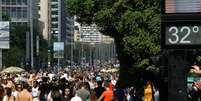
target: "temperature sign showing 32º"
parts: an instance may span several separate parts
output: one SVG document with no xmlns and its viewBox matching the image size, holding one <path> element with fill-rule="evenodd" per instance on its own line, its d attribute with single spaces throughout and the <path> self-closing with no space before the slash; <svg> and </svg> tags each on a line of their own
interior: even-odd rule
<svg viewBox="0 0 201 101">
<path fill-rule="evenodd" d="M 169 26 L 165 28 L 166 36 L 165 44 L 168 45 L 181 45 L 179 44 L 184 45 L 201 45 L 201 26 Z"/>
</svg>

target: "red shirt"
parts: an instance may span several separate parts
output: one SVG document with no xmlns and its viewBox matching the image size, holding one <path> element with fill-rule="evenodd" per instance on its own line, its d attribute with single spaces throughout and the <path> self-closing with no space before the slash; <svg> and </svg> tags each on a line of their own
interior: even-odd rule
<svg viewBox="0 0 201 101">
<path fill-rule="evenodd" d="M 110 81 L 109 86 L 110 90 L 113 90 L 113 85 Z"/>
<path fill-rule="evenodd" d="M 113 97 L 113 92 L 111 89 L 104 91 L 102 95 L 100 95 L 104 97 L 104 101 L 111 101 L 111 100 Z"/>
</svg>

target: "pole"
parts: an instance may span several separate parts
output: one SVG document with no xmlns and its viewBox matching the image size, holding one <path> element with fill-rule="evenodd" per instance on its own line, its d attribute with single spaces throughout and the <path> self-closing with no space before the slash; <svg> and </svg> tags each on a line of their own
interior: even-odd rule
<svg viewBox="0 0 201 101">
<path fill-rule="evenodd" d="M 36 39 L 37 39 L 36 44 L 36 55 L 39 56 L 39 46 L 40 48 L 39 43 L 39 39 L 40 41 L 39 36 L 37 36 Z"/>
<path fill-rule="evenodd" d="M 73 53 L 74 55 L 73 51 L 74 47 L 72 41 L 70 45 L 71 45 L 71 68 L 73 65 Z"/>
<path fill-rule="evenodd" d="M 30 67 L 30 33 L 28 32 L 26 32 L 26 68 L 27 70 L 29 65 Z"/>
<path fill-rule="evenodd" d="M 58 18 L 58 42 L 62 41 L 61 40 L 61 0 L 58 0 L 58 10 L 59 8 L 58 15 L 59 13 Z M 57 61 L 58 69 L 59 71 L 60 69 L 60 59 L 58 57 L 58 63 Z"/>
<path fill-rule="evenodd" d="M 2 21 L 2 0 L 0 0 L 0 21 Z"/>
<path fill-rule="evenodd" d="M 2 66 L 2 49 L 0 49 L 0 71 L 3 67 Z"/>
<path fill-rule="evenodd" d="M 0 71 L 2 68 L 2 49 L 0 49 Z M 0 21 L 2 21 L 2 9 L 1 4 L 2 6 L 2 0 L 0 0 Z"/>
<path fill-rule="evenodd" d="M 94 71 L 94 47 L 92 47 L 92 68 Z"/>
<path fill-rule="evenodd" d="M 186 68 L 188 63 L 187 58 L 186 52 L 183 50 L 171 50 L 163 54 L 161 70 L 160 69 L 161 74 L 160 87 L 160 101 L 187 101 L 187 85 Z"/>
<path fill-rule="evenodd" d="M 32 7 L 33 3 L 32 0 L 30 0 L 30 29 L 31 37 L 30 35 L 31 39 L 31 69 L 34 69 L 34 62 L 33 49 L 33 9 L 32 11 L 33 7 L 32 9 L 33 5 Z"/>
<path fill-rule="evenodd" d="M 36 49 L 37 61 L 37 67 L 36 68 L 38 69 L 40 65 L 40 61 L 39 52 L 39 46 L 40 48 L 39 44 L 39 40 L 40 40 L 38 35 L 37 34 L 36 41 Z"/>
<path fill-rule="evenodd" d="M 83 69 L 83 43 L 81 43 L 81 66 Z"/>
</svg>

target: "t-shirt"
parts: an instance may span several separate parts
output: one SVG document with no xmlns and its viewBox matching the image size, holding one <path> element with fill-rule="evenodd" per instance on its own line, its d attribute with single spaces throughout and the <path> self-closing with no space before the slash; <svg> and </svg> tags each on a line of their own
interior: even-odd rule
<svg viewBox="0 0 201 101">
<path fill-rule="evenodd" d="M 111 90 L 106 90 L 108 91 L 104 91 L 102 95 L 104 97 L 104 101 L 111 101 L 111 100 L 113 97 L 113 91 Z"/>
<path fill-rule="evenodd" d="M 80 97 L 76 96 L 74 97 L 69 101 L 82 101 L 82 99 Z"/>
<path fill-rule="evenodd" d="M 86 101 L 87 97 L 88 99 L 90 95 L 90 92 L 88 90 L 84 89 L 80 89 L 76 92 L 77 96 L 78 96 L 83 100 L 81 101 Z"/>
<path fill-rule="evenodd" d="M 32 90 L 32 96 L 35 97 L 33 98 L 38 97 L 38 90 L 39 88 L 38 87 L 36 88 L 33 87 Z"/>
</svg>

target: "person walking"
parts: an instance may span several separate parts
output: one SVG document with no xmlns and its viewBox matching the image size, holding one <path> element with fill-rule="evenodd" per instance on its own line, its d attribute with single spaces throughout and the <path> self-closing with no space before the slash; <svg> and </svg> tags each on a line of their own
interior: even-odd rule
<svg viewBox="0 0 201 101">
<path fill-rule="evenodd" d="M 85 101 L 90 98 L 90 93 L 87 89 L 86 90 L 87 86 L 85 82 L 82 82 L 80 85 L 80 89 L 76 92 L 77 96 L 78 96 L 83 100 L 81 101 Z"/>
<path fill-rule="evenodd" d="M 33 101 L 33 98 L 31 94 L 28 90 L 29 86 L 28 83 L 24 82 L 23 83 L 23 90 L 17 94 L 17 96 L 16 101 Z"/>
<path fill-rule="evenodd" d="M 104 101 L 109 101 L 113 100 L 113 92 L 111 88 L 110 87 L 109 82 L 105 82 L 105 84 L 104 84 L 106 88 L 106 92 L 105 90 L 99 98 L 98 101 L 102 101 L 100 100 L 104 99 Z"/>
<path fill-rule="evenodd" d="M 38 82 L 37 81 L 33 81 L 33 85 L 32 90 L 33 101 L 39 101 L 39 91 L 38 88 L 39 90 Z"/>
<path fill-rule="evenodd" d="M 15 98 L 12 94 L 12 89 L 8 87 L 5 88 L 6 94 L 4 97 L 2 101 L 15 101 Z"/>
<path fill-rule="evenodd" d="M 64 90 L 62 92 L 62 97 L 61 101 L 70 101 L 70 100 L 72 96 L 72 90 L 68 87 L 66 86 Z"/>
<path fill-rule="evenodd" d="M 2 101 L 4 96 L 4 90 L 3 86 L 0 85 L 0 101 Z"/>
<path fill-rule="evenodd" d="M 96 96 L 98 99 L 100 97 L 105 90 L 105 89 L 102 85 L 102 81 L 98 81 L 98 83 L 97 81 L 98 87 L 95 88 Z M 102 99 L 101 101 L 103 101 Z"/>
</svg>

